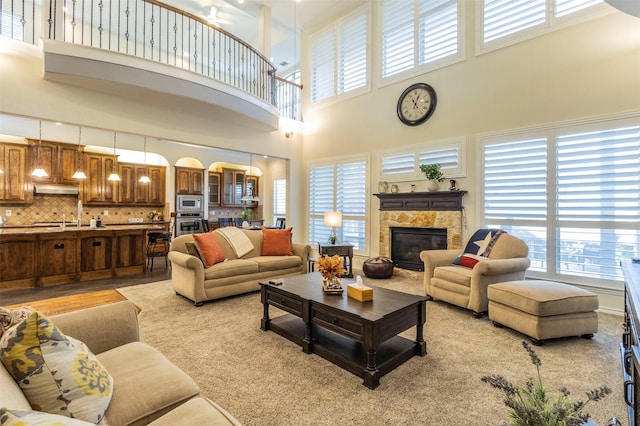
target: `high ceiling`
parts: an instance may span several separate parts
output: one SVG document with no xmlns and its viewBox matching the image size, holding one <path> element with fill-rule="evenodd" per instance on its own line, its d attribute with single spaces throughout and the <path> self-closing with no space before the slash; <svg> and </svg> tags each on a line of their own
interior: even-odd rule
<svg viewBox="0 0 640 426">
<path fill-rule="evenodd" d="M 292 71 L 300 58 L 299 50 L 300 46 L 299 33 L 313 28 L 322 23 L 335 18 L 356 5 L 363 0 L 187 0 L 165 0 L 164 2 L 198 16 L 205 18 L 211 14 L 212 6 L 216 9 L 217 25 L 255 47 L 259 48 L 259 21 L 262 8 L 265 6 L 271 9 L 271 57 L 278 70 L 278 75 L 282 76 L 284 72 Z M 293 38 L 296 33 L 298 38 Z"/>
</svg>

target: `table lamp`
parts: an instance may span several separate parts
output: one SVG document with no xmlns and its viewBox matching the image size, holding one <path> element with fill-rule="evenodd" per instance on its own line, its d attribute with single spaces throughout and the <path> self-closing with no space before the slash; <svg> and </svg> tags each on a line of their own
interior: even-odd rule
<svg viewBox="0 0 640 426">
<path fill-rule="evenodd" d="M 329 240 L 331 244 L 336 244 L 336 228 L 342 225 L 342 212 L 324 212 L 324 226 L 331 227 L 333 228 L 331 238 L 330 236 Z"/>
</svg>

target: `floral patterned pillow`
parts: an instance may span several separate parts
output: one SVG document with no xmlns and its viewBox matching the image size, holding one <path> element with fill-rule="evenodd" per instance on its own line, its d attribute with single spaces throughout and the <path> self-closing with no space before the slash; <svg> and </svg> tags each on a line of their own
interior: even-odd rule
<svg viewBox="0 0 640 426">
<path fill-rule="evenodd" d="M 36 310 L 21 322 L 7 330 L 0 339 L 0 359 L 9 373 L 20 387 L 34 410 L 78 419 L 97 424 L 101 422 L 111 400 L 113 387 L 113 379 L 95 356 L 84 343 L 63 334 L 49 319 Z"/>
<path fill-rule="evenodd" d="M 32 410 L 19 410 L 0 408 L 0 426 L 57 426 L 87 426 L 93 424 L 80 420 L 68 418 L 70 417 L 56 415 Z"/>
</svg>

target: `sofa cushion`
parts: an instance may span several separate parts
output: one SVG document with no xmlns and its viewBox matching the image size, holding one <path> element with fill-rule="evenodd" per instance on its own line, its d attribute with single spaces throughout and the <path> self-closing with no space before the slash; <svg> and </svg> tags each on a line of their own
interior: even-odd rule
<svg viewBox="0 0 640 426">
<path fill-rule="evenodd" d="M 216 264 L 204 271 L 205 280 L 209 280 L 234 276 L 256 273 L 258 272 L 258 264 L 252 260 L 242 259 L 233 259 L 220 263 Z"/>
<path fill-rule="evenodd" d="M 195 243 L 203 261 L 205 268 L 207 268 L 218 263 L 222 262 L 226 259 L 223 251 L 214 233 L 208 232 L 209 233 L 197 234 L 193 234 Z"/>
<path fill-rule="evenodd" d="M 264 228 L 262 229 L 263 237 L 262 256 L 289 256 L 293 255 L 292 246 L 292 228 L 291 227 L 284 229 L 270 229 Z"/>
<path fill-rule="evenodd" d="M 94 424 L 77 419 L 72 419 L 66 416 L 57 415 L 33 410 L 21 410 L 0 408 L 0 426 L 47 426 L 59 425 L 70 426 L 85 426 L 92 425 Z"/>
<path fill-rule="evenodd" d="M 487 260 L 484 257 L 476 255 L 464 254 L 459 256 L 452 262 L 454 265 L 458 265 L 469 268 L 473 268 L 478 262 L 482 260 Z"/>
<path fill-rule="evenodd" d="M 452 282 L 458 284 L 469 287 L 470 285 L 472 273 L 472 269 L 460 266 L 442 266 L 434 269 L 433 277 L 438 278 L 444 281 Z"/>
<path fill-rule="evenodd" d="M 22 410 L 30 410 L 31 406 L 18 385 L 11 376 L 6 369 L 0 366 L 0 406 L 9 407 Z"/>
<path fill-rule="evenodd" d="M 106 422 L 111 425 L 131 425 L 146 424 L 163 415 L 177 406 L 199 394 L 199 388 L 192 378 L 185 373 L 154 348 L 142 342 L 133 342 L 107 351 L 98 355 L 99 359 L 112 374 L 114 382 L 114 390 L 112 400 L 106 413 Z"/>
<path fill-rule="evenodd" d="M 105 368 L 84 344 L 61 333 L 50 320 L 39 312 L 35 311 L 20 323 L 6 331 L 0 339 L 0 356 L 5 367 L 20 387 L 34 409 L 84 420 L 96 424 L 101 422 L 112 396 L 113 380 Z"/>
<path fill-rule="evenodd" d="M 259 271 L 273 271 L 290 268 L 299 267 L 302 263 L 302 259 L 298 256 L 261 256 L 250 259 L 258 264 Z"/>
<path fill-rule="evenodd" d="M 201 397 L 197 397 L 190 400 L 158 419 L 150 424 L 152 426 L 172 426 L 184 424 L 186 419 L 190 425 L 224 426 L 237 425 L 241 425 L 232 415 L 215 403 Z"/>
</svg>

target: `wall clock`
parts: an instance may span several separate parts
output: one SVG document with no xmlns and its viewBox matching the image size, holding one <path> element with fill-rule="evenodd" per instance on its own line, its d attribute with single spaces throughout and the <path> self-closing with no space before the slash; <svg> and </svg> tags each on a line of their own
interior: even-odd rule
<svg viewBox="0 0 640 426">
<path fill-rule="evenodd" d="M 437 100 L 435 90 L 429 85 L 425 83 L 417 83 L 408 87 L 400 96 L 397 105 L 397 114 L 400 120 L 405 124 L 411 126 L 419 125 L 429 119 L 435 110 Z"/>
</svg>

